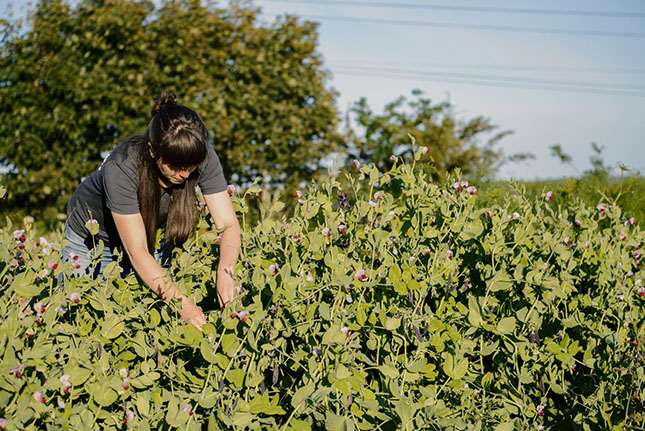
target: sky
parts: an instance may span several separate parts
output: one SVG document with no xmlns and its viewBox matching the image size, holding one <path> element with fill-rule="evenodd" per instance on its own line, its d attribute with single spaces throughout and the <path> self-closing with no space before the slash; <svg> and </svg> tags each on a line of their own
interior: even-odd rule
<svg viewBox="0 0 645 431">
<path fill-rule="evenodd" d="M 542 1 L 466 0 L 345 0 L 255 0 L 251 3 L 262 9 L 262 19 L 269 25 L 279 16 L 288 14 L 319 23 L 319 52 L 323 59 L 323 67 L 331 74 L 327 85 L 338 92 L 338 108 L 343 115 L 352 103 L 364 96 L 374 112 L 382 112 L 384 105 L 402 96 L 411 97 L 412 89 L 419 89 L 435 103 L 450 101 L 457 119 L 468 120 L 482 115 L 502 130 L 514 131 L 499 143 L 506 154 L 531 152 L 536 158 L 523 162 L 504 165 L 497 176 L 501 179 L 529 180 L 578 176 L 591 168 L 592 141 L 601 146 L 605 163 L 610 166 L 625 165 L 636 172 L 645 173 L 645 54 L 645 0 L 615 0 L 611 2 L 594 0 Z M 549 147 L 558 143 L 573 159 L 572 164 L 563 164 L 551 154 Z M 22 4 L 18 1 L 0 0 L 0 16 L 4 16 L 7 3 Z"/>
</svg>

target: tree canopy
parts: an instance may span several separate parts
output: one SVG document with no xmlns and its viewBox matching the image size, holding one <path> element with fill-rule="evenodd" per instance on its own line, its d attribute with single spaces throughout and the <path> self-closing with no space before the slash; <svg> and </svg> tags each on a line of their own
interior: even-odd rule
<svg viewBox="0 0 645 431">
<path fill-rule="evenodd" d="M 246 2 L 232 3 L 228 9 L 205 4 L 198 0 L 81 0 L 72 4 L 58 0 L 41 0 L 28 15 L 26 25 L 9 21 L 0 22 L 0 162 L 11 169 L 3 178 L 11 206 L 36 209 L 54 206 L 61 211 L 82 177 L 89 175 L 100 163 L 105 153 L 126 137 L 143 132 L 150 119 L 150 109 L 155 95 L 162 89 L 177 92 L 180 102 L 192 108 L 202 116 L 224 167 L 227 180 L 242 184 L 261 175 L 274 182 L 289 183 L 308 179 L 319 167 L 319 160 L 343 142 L 336 130 L 337 114 L 334 91 L 325 85 L 326 75 L 317 47 L 317 25 L 286 16 L 270 24 L 259 23 L 259 11 Z"/>
<path fill-rule="evenodd" d="M 361 98 L 351 106 L 347 121 L 355 126 L 348 133 L 352 144 L 349 150 L 351 156 L 362 162 L 372 161 L 382 170 L 387 170 L 393 162 L 389 159 L 391 155 L 411 161 L 416 150 L 412 145 L 411 135 L 418 146 L 425 146 L 428 150 L 423 160 L 431 164 L 434 178 L 441 177 L 458 168 L 464 175 L 479 178 L 491 176 L 506 159 L 501 149 L 497 148 L 497 142 L 512 132 L 500 130 L 485 117 L 479 116 L 469 120 L 464 120 L 456 118 L 449 102 L 434 104 L 419 90 L 413 90 L 413 98 L 409 100 L 402 96 L 385 106 L 382 115 L 372 111 L 365 98 Z M 522 158 L 528 155 L 516 154 L 513 158 Z"/>
</svg>

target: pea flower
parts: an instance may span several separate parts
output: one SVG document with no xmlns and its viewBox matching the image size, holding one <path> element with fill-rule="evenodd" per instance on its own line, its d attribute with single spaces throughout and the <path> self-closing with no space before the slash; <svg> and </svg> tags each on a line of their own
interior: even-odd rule
<svg viewBox="0 0 645 431">
<path fill-rule="evenodd" d="M 338 230 L 341 234 L 345 234 L 345 232 L 346 226 L 343 224 L 339 224 L 338 226 Z"/>
<path fill-rule="evenodd" d="M 462 190 L 460 182 L 455 182 L 453 185 L 453 187 L 458 191 L 456 192 L 461 193 Z"/>
<path fill-rule="evenodd" d="M 396 213 L 393 211 L 391 211 L 387 214 L 390 215 L 392 218 L 392 220 L 396 220 Z"/>
<path fill-rule="evenodd" d="M 38 302 L 33 305 L 33 307 L 34 311 L 39 314 L 41 314 L 45 312 L 45 308 L 42 303 L 43 302 Z"/>
<path fill-rule="evenodd" d="M 274 264 L 271 264 L 267 269 L 275 275 L 276 275 L 278 271 L 278 267 Z"/>
<path fill-rule="evenodd" d="M 449 249 L 446 253 L 448 259 L 452 259 L 454 256 L 453 252 L 450 250 Z"/>
<path fill-rule="evenodd" d="M 0 431 L 2 431 L 6 425 L 6 419 L 4 418 L 0 418 Z"/>
<path fill-rule="evenodd" d="M 206 204 L 207 203 L 199 201 L 201 202 L 199 202 L 200 211 L 204 212 L 206 209 Z"/>
<path fill-rule="evenodd" d="M 329 237 L 333 234 L 331 234 L 331 230 L 327 227 L 326 227 L 322 229 L 323 236 L 324 235 L 328 237 Z"/>
<path fill-rule="evenodd" d="M 52 269 L 52 270 L 56 270 L 58 266 L 58 265 L 53 257 L 48 263 L 48 267 Z"/>
<path fill-rule="evenodd" d="M 15 374 L 15 377 L 20 378 L 22 375 L 22 370 L 24 369 L 25 365 L 22 363 L 19 364 L 19 365 L 15 367 L 10 370 L 9 371 L 10 374 L 13 373 Z"/>
<path fill-rule="evenodd" d="M 323 352 L 320 349 L 316 348 L 314 348 L 312 352 L 313 355 L 319 355 Z"/>
<path fill-rule="evenodd" d="M 546 194 L 546 198 L 549 202 L 550 201 L 553 199 L 553 193 L 552 191 L 548 191 Z"/>
<path fill-rule="evenodd" d="M 187 413 L 188 413 L 189 416 L 192 416 L 194 412 L 192 410 L 192 406 L 189 402 L 182 410 Z"/>
<path fill-rule="evenodd" d="M 350 331 L 348 327 L 343 327 L 339 330 L 342 332 L 347 336 L 345 337 L 349 337 L 350 334 L 349 333 Z"/>
<path fill-rule="evenodd" d="M 38 391 L 34 393 L 33 398 L 38 402 L 40 402 L 44 404 L 46 403 L 46 400 L 43 393 Z"/>
<path fill-rule="evenodd" d="M 24 238 L 23 236 L 25 231 L 23 230 L 17 230 L 13 232 L 13 235 L 15 239 L 18 239 L 22 237 Z"/>
<path fill-rule="evenodd" d="M 356 159 L 354 159 L 352 163 L 353 168 L 355 169 L 359 168 L 360 164 L 360 162 Z"/>
<path fill-rule="evenodd" d="M 127 423 L 129 421 L 133 421 L 135 416 L 134 417 L 134 413 L 130 410 L 126 411 L 124 420 L 122 421 L 125 423 Z"/>
<path fill-rule="evenodd" d="M 40 237 L 38 242 L 36 244 L 37 247 L 43 246 L 43 247 L 48 245 L 48 242 L 46 238 L 42 237 Z"/>
<path fill-rule="evenodd" d="M 572 242 L 571 241 L 569 236 L 565 237 L 563 241 L 566 246 L 570 246 Z"/>
<path fill-rule="evenodd" d="M 424 155 L 428 153 L 429 150 L 427 146 L 422 146 L 421 148 L 421 152 L 422 151 Z"/>
<path fill-rule="evenodd" d="M 626 236 L 624 232 L 621 232 L 619 236 L 619 239 L 624 241 L 626 238 Z"/>
<path fill-rule="evenodd" d="M 302 197 L 302 192 L 300 190 L 296 190 L 295 195 L 296 198 L 299 199 Z"/>
<path fill-rule="evenodd" d="M 80 303 L 81 294 L 77 292 L 73 292 L 69 297 L 69 300 L 76 304 Z"/>
<path fill-rule="evenodd" d="M 367 280 L 367 277 L 366 272 L 364 269 L 360 269 L 355 273 L 355 277 L 360 281 L 362 282 Z"/>
<path fill-rule="evenodd" d="M 60 380 L 63 385 L 63 391 L 65 395 L 69 394 L 69 388 L 72 387 L 72 383 L 69 381 L 70 377 L 70 375 L 65 374 L 60 377 Z"/>
<path fill-rule="evenodd" d="M 597 204 L 597 208 L 601 213 L 602 215 L 606 215 L 606 208 L 603 204 L 599 204 L 598 206 Z"/>
<path fill-rule="evenodd" d="M 383 199 L 383 198 L 378 191 L 374 193 L 374 199 L 377 201 L 379 201 Z"/>
<path fill-rule="evenodd" d="M 538 405 L 537 407 L 537 411 L 539 415 L 543 416 L 544 415 L 544 411 L 545 407 L 542 405 Z"/>
<path fill-rule="evenodd" d="M 397 157 L 395 155 L 391 155 L 389 159 L 394 163 L 398 162 L 397 161 Z"/>
<path fill-rule="evenodd" d="M 238 316 L 242 322 L 246 323 L 247 319 L 246 316 L 250 313 L 247 311 L 241 311 L 238 315 Z"/>
<path fill-rule="evenodd" d="M 475 195 L 477 194 L 477 190 L 474 186 L 470 186 L 466 188 L 466 191 L 471 195 Z"/>
<path fill-rule="evenodd" d="M 231 195 L 235 192 L 235 186 L 233 185 L 228 185 L 227 190 L 228 194 Z"/>
</svg>

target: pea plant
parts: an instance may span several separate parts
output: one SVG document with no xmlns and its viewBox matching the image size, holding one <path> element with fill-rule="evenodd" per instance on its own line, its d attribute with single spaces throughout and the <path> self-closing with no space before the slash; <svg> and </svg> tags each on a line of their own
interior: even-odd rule
<svg viewBox="0 0 645 431">
<path fill-rule="evenodd" d="M 538 199 L 528 200 L 519 185 L 503 206 L 479 206 L 476 187 L 457 177 L 441 185 L 430 182 L 421 146 L 412 165 L 392 158 L 392 169 L 386 172 L 355 162 L 353 168 L 264 207 L 259 203 L 261 191 L 255 184 L 242 193 L 228 189 L 243 226 L 242 250 L 235 274 L 244 294 L 223 310 L 217 309 L 216 291 L 219 238 L 203 212 L 194 236 L 174 254 L 169 272 L 179 288 L 205 310 L 208 322 L 200 331 L 179 318 L 176 305 L 164 304 L 132 274 L 122 276 L 115 261 L 98 280 L 72 277 L 76 258 L 61 255 L 62 239 L 36 238 L 31 227 L 6 225 L 0 232 L 0 428 L 5 429 L 87 429 L 376 430 L 644 429 L 644 290 L 640 245 L 645 238 L 637 223 L 608 200 L 591 209 L 579 202 L 560 202 L 548 190 Z M 250 209 L 259 207 L 260 221 L 250 221 Z"/>
</svg>

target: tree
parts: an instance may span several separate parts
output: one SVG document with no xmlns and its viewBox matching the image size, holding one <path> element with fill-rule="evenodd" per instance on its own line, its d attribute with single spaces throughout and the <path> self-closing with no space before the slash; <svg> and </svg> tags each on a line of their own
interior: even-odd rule
<svg viewBox="0 0 645 431">
<path fill-rule="evenodd" d="M 495 145 L 511 131 L 496 131 L 497 127 L 491 124 L 489 119 L 480 116 L 467 121 L 457 120 L 448 101 L 433 105 L 430 99 L 422 97 L 423 93 L 414 89 L 412 101 L 408 101 L 402 96 L 385 106 L 383 114 L 375 114 L 368 105 L 366 99 L 362 98 L 351 106 L 347 122 L 354 125 L 357 131 L 350 130 L 348 134 L 352 144 L 349 150 L 350 156 L 362 162 L 373 162 L 381 170 L 388 170 L 392 163 L 390 156 L 411 160 L 416 149 L 412 147 L 411 140 L 408 134 L 414 137 L 418 145 L 427 147 L 428 151 L 422 160 L 428 162 L 432 161 L 433 177 L 442 177 L 458 168 L 464 175 L 474 177 L 488 177 L 495 173 L 501 164 L 507 160 L 502 151 Z M 515 160 L 531 156 L 525 154 L 517 154 L 508 158 Z M 491 135 L 485 141 L 481 138 L 487 134 Z"/>
<path fill-rule="evenodd" d="M 320 156 L 335 151 L 343 142 L 336 130 L 335 92 L 324 85 L 326 76 L 317 50 L 316 24 L 286 16 L 269 25 L 258 24 L 258 11 L 245 2 L 233 2 L 229 8 L 216 8 L 196 0 L 164 0 L 156 3 L 149 0 L 80 0 L 73 5 L 59 0 L 41 0 L 29 15 L 25 28 L 18 22 L 0 22 L 0 162 L 11 169 L 1 180 L 8 190 L 9 204 L 19 208 L 41 209 L 52 206 L 60 212 L 82 178 L 90 174 L 100 163 L 105 153 L 125 137 L 145 131 L 155 93 L 162 89 L 177 92 L 180 102 L 196 110 L 203 118 L 223 165 L 228 180 L 243 184 L 262 174 L 274 184 L 293 183 L 309 179 L 319 167 Z"/>
</svg>

